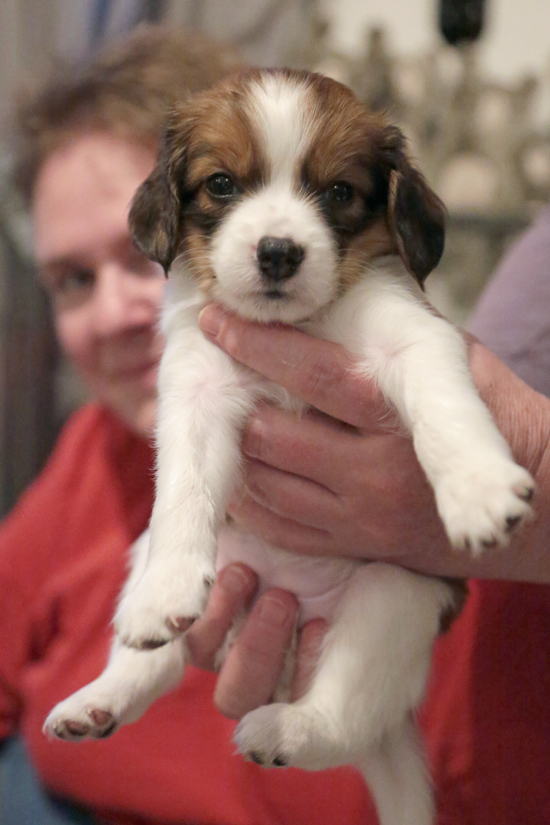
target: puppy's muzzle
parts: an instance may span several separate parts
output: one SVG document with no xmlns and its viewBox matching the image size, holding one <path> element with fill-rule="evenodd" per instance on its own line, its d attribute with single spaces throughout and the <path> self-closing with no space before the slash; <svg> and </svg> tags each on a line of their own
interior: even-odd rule
<svg viewBox="0 0 550 825">
<path fill-rule="evenodd" d="M 289 238 L 282 238 L 265 236 L 258 242 L 257 253 L 257 258 L 259 269 L 263 278 L 270 283 L 278 283 L 294 276 L 305 256 L 305 249 Z"/>
</svg>

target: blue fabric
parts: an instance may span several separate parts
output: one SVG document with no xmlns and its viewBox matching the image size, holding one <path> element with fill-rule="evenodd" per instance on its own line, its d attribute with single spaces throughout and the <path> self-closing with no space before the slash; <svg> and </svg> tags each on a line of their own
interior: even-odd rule
<svg viewBox="0 0 550 825">
<path fill-rule="evenodd" d="M 165 13 L 166 0 L 94 0 L 89 19 L 89 36 L 92 49 L 102 45 L 108 41 L 125 34 L 142 21 L 156 23 L 161 21 Z"/>
<path fill-rule="evenodd" d="M 0 745 L 0 825 L 94 825 L 95 820 L 92 816 L 65 802 L 50 797 L 41 786 L 26 753 L 23 743 L 18 739 L 12 739 Z"/>
</svg>

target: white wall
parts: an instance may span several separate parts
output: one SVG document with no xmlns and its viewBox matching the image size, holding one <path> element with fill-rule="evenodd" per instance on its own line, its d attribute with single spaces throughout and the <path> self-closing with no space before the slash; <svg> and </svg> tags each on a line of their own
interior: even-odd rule
<svg viewBox="0 0 550 825">
<path fill-rule="evenodd" d="M 481 58 L 483 67 L 490 76 L 498 79 L 509 80 L 527 72 L 534 72 L 538 75 L 550 72 L 550 0 L 487 0 L 485 33 L 481 42 Z M 328 12 L 335 21 L 337 45 L 344 49 L 360 51 L 365 27 L 375 24 L 382 24 L 387 31 L 391 45 L 401 54 L 415 54 L 429 49 L 437 40 L 437 0 L 323 0 Z"/>
</svg>

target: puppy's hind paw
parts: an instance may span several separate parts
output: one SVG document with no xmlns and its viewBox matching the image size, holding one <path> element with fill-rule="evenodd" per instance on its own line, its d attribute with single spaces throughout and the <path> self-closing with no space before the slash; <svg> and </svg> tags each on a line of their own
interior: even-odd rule
<svg viewBox="0 0 550 825">
<path fill-rule="evenodd" d="M 284 703 L 277 703 L 261 707 L 245 715 L 235 730 L 234 739 L 239 751 L 249 760 L 267 767 L 282 767 L 291 766 L 314 770 L 324 769 L 342 763 L 337 742 L 329 733 L 325 720 L 320 714 Z"/>
</svg>

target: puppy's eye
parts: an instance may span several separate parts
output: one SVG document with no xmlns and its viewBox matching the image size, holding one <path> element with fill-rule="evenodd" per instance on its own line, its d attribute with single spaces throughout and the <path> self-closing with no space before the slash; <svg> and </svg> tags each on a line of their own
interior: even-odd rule
<svg viewBox="0 0 550 825">
<path fill-rule="evenodd" d="M 237 188 L 229 176 L 221 173 L 217 173 L 209 177 L 206 181 L 206 189 L 211 196 L 218 199 L 227 199 L 232 197 L 238 192 Z"/>
<path fill-rule="evenodd" d="M 337 181 L 329 186 L 325 191 L 325 198 L 331 203 L 343 204 L 348 203 L 353 199 L 354 191 L 353 187 L 348 183 L 344 181 Z"/>
</svg>

